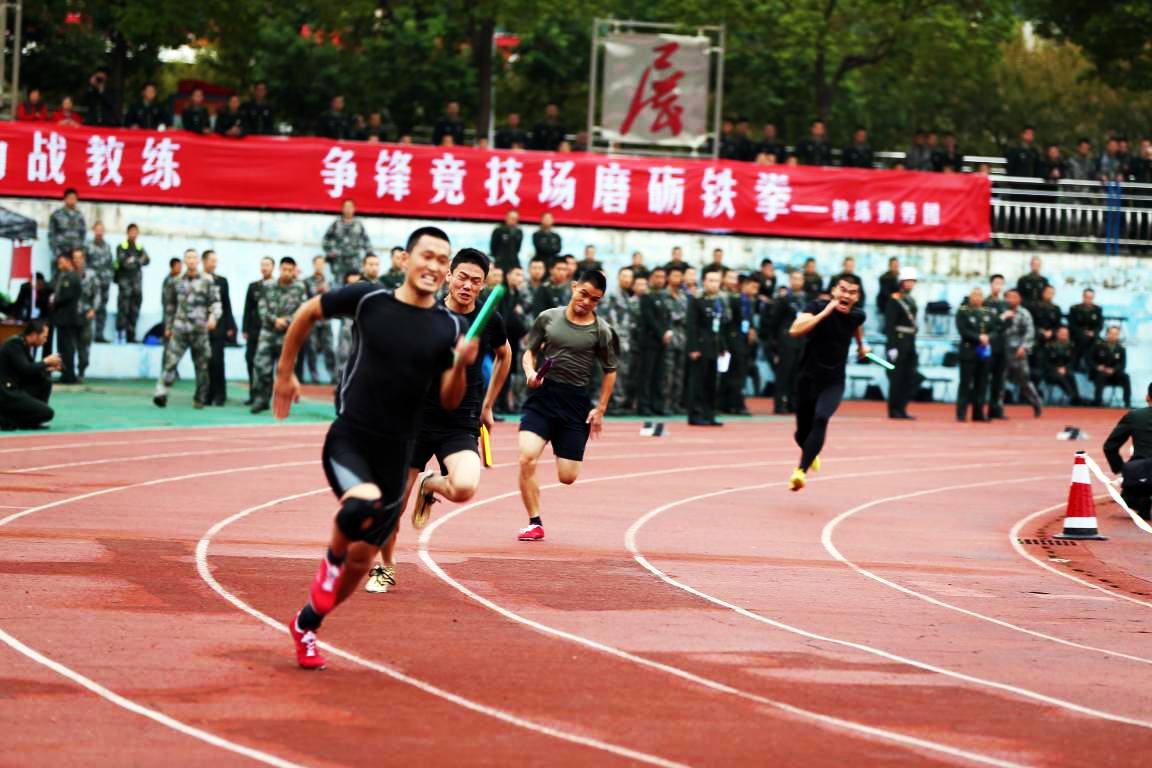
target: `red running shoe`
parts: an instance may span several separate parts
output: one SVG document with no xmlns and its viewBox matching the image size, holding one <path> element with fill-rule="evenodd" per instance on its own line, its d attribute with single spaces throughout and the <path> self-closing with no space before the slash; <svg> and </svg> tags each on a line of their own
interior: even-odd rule
<svg viewBox="0 0 1152 768">
<path fill-rule="evenodd" d="M 544 530 L 541 525 L 530 525 L 520 530 L 518 537 L 519 541 L 542 541 L 545 537 Z"/>
<path fill-rule="evenodd" d="M 310 602 L 313 609 L 322 616 L 327 614 L 335 607 L 336 599 L 336 586 L 342 571 L 342 567 L 333 565 L 324 557 L 310 590 Z"/>
<path fill-rule="evenodd" d="M 298 613 L 289 623 L 289 629 L 295 645 L 297 660 L 299 667 L 310 670 L 316 670 L 324 668 L 326 664 L 326 660 L 319 652 L 317 648 L 317 640 L 315 632 L 311 630 L 302 630 L 298 628 Z"/>
</svg>

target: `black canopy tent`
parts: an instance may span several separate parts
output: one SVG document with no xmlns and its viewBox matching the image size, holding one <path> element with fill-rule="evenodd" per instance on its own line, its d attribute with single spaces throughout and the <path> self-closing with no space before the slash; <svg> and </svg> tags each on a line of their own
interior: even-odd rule
<svg viewBox="0 0 1152 768">
<path fill-rule="evenodd" d="M 37 236 L 37 225 L 35 220 L 2 207 L 0 207 L 0 238 L 14 240 L 34 240 Z"/>
</svg>

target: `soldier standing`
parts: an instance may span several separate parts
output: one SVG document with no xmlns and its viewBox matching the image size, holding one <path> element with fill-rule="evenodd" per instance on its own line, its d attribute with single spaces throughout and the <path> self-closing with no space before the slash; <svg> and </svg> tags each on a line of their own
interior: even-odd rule
<svg viewBox="0 0 1152 768">
<path fill-rule="evenodd" d="M 789 276 L 789 287 L 781 291 L 772 308 L 769 325 L 766 334 L 772 341 L 770 350 L 775 382 L 774 389 L 774 413 L 778 415 L 795 412 L 794 399 L 794 390 L 799 360 L 805 344 L 804 336 L 793 337 L 789 331 L 797 316 L 808 302 L 815 299 L 804 291 L 805 279 L 801 271 L 792 271 Z"/>
<path fill-rule="evenodd" d="M 1075 350 L 1075 359 L 1074 366 L 1079 370 L 1088 370 L 1088 356 L 1098 339 L 1104 323 L 1102 309 L 1094 303 L 1095 291 L 1090 288 L 1084 290 L 1082 294 L 1082 303 L 1072 307 L 1068 314 L 1068 323 Z"/>
<path fill-rule="evenodd" d="M 537 317 L 546 310 L 554 308 L 566 306 L 571 299 L 572 293 L 568 263 L 564 258 L 555 258 L 549 268 L 549 279 L 537 289 L 534 295 L 531 310 L 532 317 Z"/>
<path fill-rule="evenodd" d="M 93 226 L 93 239 L 87 244 L 87 254 L 88 268 L 95 279 L 97 294 L 94 304 L 94 340 L 98 343 L 106 343 L 105 330 L 109 289 L 114 277 L 115 261 L 111 246 L 104 238 L 104 224 L 98 220 Z"/>
<path fill-rule="evenodd" d="M 990 279 L 988 296 L 984 299 L 984 308 L 992 314 L 994 330 L 991 336 L 992 341 L 989 371 L 988 419 L 1006 419 L 1003 409 L 1004 378 L 1007 366 L 1007 352 L 1004 341 L 1004 323 L 1002 316 L 1008 307 L 1003 294 L 1005 280 L 1002 274 L 994 274 Z"/>
<path fill-rule="evenodd" d="M 1037 419 L 1043 414 L 1040 396 L 1032 380 L 1029 364 L 1029 359 L 1035 340 L 1035 330 L 1030 312 L 1022 306 L 1022 299 L 1018 290 L 1011 289 L 1005 293 L 1006 308 L 1000 316 L 1002 327 L 1002 333 L 1006 362 L 1005 377 L 1017 386 L 1020 396 L 1031 404 Z M 992 392 L 992 397 L 997 398 L 1001 408 L 1003 403 L 1003 392 Z"/>
<path fill-rule="evenodd" d="M 817 270 L 816 260 L 812 257 L 805 260 L 803 267 L 804 281 L 804 292 L 813 299 L 824 291 L 823 279 Z"/>
<path fill-rule="evenodd" d="M 182 274 L 183 263 L 180 258 L 173 257 L 169 261 L 170 272 L 163 281 L 161 294 L 162 298 L 162 321 L 165 328 L 170 327 L 173 319 L 173 314 L 178 302 L 178 296 L 175 292 L 175 287 Z M 163 337 L 162 364 L 169 344 L 170 338 L 166 333 Z"/>
<path fill-rule="evenodd" d="M 1092 357 L 1095 387 L 1093 404 L 1098 407 L 1102 405 L 1103 390 L 1105 386 L 1118 386 L 1122 389 L 1125 407 L 1131 409 L 1131 386 L 1129 376 L 1126 372 L 1126 351 L 1120 340 L 1120 326 L 1112 326 L 1108 328 L 1106 338 L 1096 343 Z"/>
<path fill-rule="evenodd" d="M 601 302 L 604 308 L 603 315 L 616 332 L 620 347 L 617 364 L 617 383 L 612 395 L 611 412 L 621 413 L 632 408 L 627 396 L 632 390 L 630 357 L 632 333 L 632 319 L 629 315 L 629 303 L 632 298 L 631 290 L 634 280 L 634 276 L 630 267 L 623 267 L 618 272 L 618 286 Z"/>
<path fill-rule="evenodd" d="M 1054 304 L 1055 287 L 1047 284 L 1042 287 L 1039 301 L 1030 305 L 1026 304 L 1032 314 L 1037 333 L 1037 344 L 1034 353 L 1042 370 L 1044 355 L 1044 348 L 1054 340 L 1058 329 L 1062 326 L 1062 313 L 1059 307 Z"/>
<path fill-rule="evenodd" d="M 136 340 L 136 326 L 142 301 L 142 268 L 151 262 L 147 253 L 137 242 L 139 227 L 133 223 L 128 226 L 126 232 L 127 239 L 117 247 L 114 265 L 114 275 L 118 290 L 117 315 L 117 330 L 123 341 L 134 344 Z"/>
<path fill-rule="evenodd" d="M 956 420 L 965 423 L 970 404 L 974 423 L 989 421 L 985 411 L 989 372 L 992 355 L 992 336 L 994 332 L 995 315 L 984 306 L 983 290 L 974 287 L 968 298 L 968 303 L 957 311 L 955 321 L 960 337 L 959 359 L 960 363 L 960 376 L 956 406 Z"/>
<path fill-rule="evenodd" d="M 662 389 L 664 382 L 664 351 L 672 336 L 668 305 L 664 302 L 662 292 L 665 286 L 666 270 L 660 266 L 650 272 L 648 292 L 640 299 L 640 314 L 637 329 L 640 362 L 637 374 L 637 400 L 638 414 L 642 416 L 664 415 L 664 399 Z"/>
<path fill-rule="evenodd" d="M 898 279 L 900 270 L 899 261 L 896 257 L 888 260 L 888 270 L 880 276 L 878 280 L 879 287 L 877 295 L 876 304 L 878 311 L 882 316 L 885 313 L 888 302 L 893 293 L 897 291 L 899 287 L 899 283 Z"/>
<path fill-rule="evenodd" d="M 729 370 L 721 377 L 721 411 L 736 415 L 751 415 L 744 400 L 744 387 L 750 371 L 754 365 L 758 339 L 756 327 L 758 313 L 757 296 L 761 284 L 755 275 L 745 275 L 741 277 L 740 293 L 729 298 L 730 310 L 730 319 L 725 328 L 727 347 L 732 356 Z"/>
<path fill-rule="evenodd" d="M 208 366 L 211 354 L 209 333 L 215 329 L 222 313 L 219 289 L 211 275 L 200 273 L 200 258 L 195 249 L 188 249 L 184 254 L 183 260 L 185 269 L 183 275 L 177 279 L 165 296 L 165 337 L 168 341 L 164 355 L 161 374 L 158 379 L 153 399 L 154 404 L 159 407 L 166 407 L 171 386 L 176 377 L 176 369 L 185 352 L 191 350 L 196 385 L 193 400 L 193 408 L 202 409 L 207 401 L 209 382 Z"/>
<path fill-rule="evenodd" d="M 74 188 L 65 189 L 63 198 L 64 206 L 53 212 L 50 217 L 48 239 L 53 258 L 61 254 L 70 255 L 76 248 L 83 248 L 87 230 L 86 224 L 82 213 L 77 208 L 78 194 Z"/>
<path fill-rule="evenodd" d="M 664 348 L 663 361 L 663 382 L 664 410 L 671 415 L 681 415 L 685 413 L 685 392 L 687 373 L 687 319 L 690 297 L 682 291 L 683 270 L 676 266 L 669 266 L 667 270 L 667 282 L 666 289 L 659 297 L 666 307 L 670 335 Z"/>
<path fill-rule="evenodd" d="M 911 294 L 917 281 L 916 271 L 912 268 L 905 268 L 900 272 L 898 290 L 890 298 L 886 306 L 885 315 L 886 355 L 896 369 L 889 371 L 888 418 L 910 420 L 915 418 L 907 413 L 907 404 L 912 400 L 917 387 L 918 357 L 916 347 L 917 321 L 917 306 Z"/>
<path fill-rule="evenodd" d="M 1031 311 L 1041 301 L 1044 288 L 1049 285 L 1049 280 L 1040 273 L 1042 264 L 1040 258 L 1034 256 L 1030 261 L 1030 271 L 1019 278 L 1016 288 L 1020 293 L 1025 307 Z"/>
<path fill-rule="evenodd" d="M 1078 391 L 1078 385 L 1073 371 L 1074 351 L 1067 328 L 1061 327 L 1057 332 L 1055 337 L 1046 344 L 1042 350 L 1043 376 L 1046 383 L 1056 386 L 1061 389 L 1070 400 L 1073 405 L 1082 405 L 1082 400 Z"/>
<path fill-rule="evenodd" d="M 224 406 L 227 399 L 227 392 L 224 347 L 234 342 L 236 335 L 236 325 L 231 304 L 229 283 L 226 278 L 216 273 L 218 258 L 214 250 L 206 250 L 202 255 L 203 272 L 214 280 L 218 290 L 221 307 L 221 313 L 215 328 L 209 331 L 210 355 L 208 368 L 209 384 L 205 405 Z"/>
<path fill-rule="evenodd" d="M 75 267 L 71 255 L 67 252 L 62 252 L 56 257 L 57 275 L 54 281 L 51 300 L 52 312 L 52 321 L 55 331 L 55 345 L 62 362 L 60 384 L 73 384 L 78 382 L 76 371 L 77 344 L 81 323 L 80 309 L 82 288 L 80 280 L 74 271 Z"/>
<path fill-rule="evenodd" d="M 96 275 L 86 267 L 86 256 L 83 248 L 76 248 L 71 255 L 81 286 L 78 314 L 80 325 L 77 341 L 78 363 L 78 378 L 83 381 L 90 359 L 90 350 L 93 338 L 93 319 L 95 315 L 95 305 L 99 296 L 99 284 Z"/>
<path fill-rule="evenodd" d="M 624 397 L 625 408 L 633 413 L 637 411 L 642 380 L 640 376 L 642 359 L 639 341 L 640 310 L 643 297 L 647 295 L 649 282 L 647 275 L 634 277 L 631 294 L 627 299 L 624 312 L 628 329 L 628 342 L 626 346 L 621 338 L 621 353 L 618 359 L 618 365 L 622 365 L 626 359 L 628 370 L 632 373 L 626 381 Z"/>
<path fill-rule="evenodd" d="M 725 340 L 721 330 L 731 315 L 730 308 L 720 293 L 721 272 L 712 270 L 703 277 L 703 294 L 693 299 L 689 304 L 686 328 L 688 359 L 688 424 L 696 426 L 721 426 L 714 413 L 719 356 L 725 351 Z"/>
<path fill-rule="evenodd" d="M 390 257 L 390 269 L 380 280 L 381 284 L 390 289 L 395 290 L 405 283 L 405 273 L 404 269 L 406 253 L 402 247 L 398 246 L 394 246 L 391 250 Z"/>
<path fill-rule="evenodd" d="M 328 319 L 316 323 L 312 332 L 311 343 L 307 347 L 307 365 L 311 379 L 315 383 L 319 381 L 317 367 L 317 358 L 322 356 L 328 373 L 330 382 L 334 381 L 336 373 L 336 363 L 332 329 Z M 320 296 L 330 291 L 330 286 L 325 271 L 325 260 L 323 256 L 318 256 L 313 259 L 313 274 L 303 280 L 308 298 Z"/>
<path fill-rule="evenodd" d="M 261 330 L 254 363 L 255 381 L 251 413 L 259 413 L 269 409 L 275 370 L 283 344 L 285 334 L 297 309 L 307 299 L 304 284 L 296 280 L 296 264 L 293 258 L 286 256 L 279 261 L 279 279 L 275 281 L 270 280 L 264 283 L 259 304 Z"/>
<path fill-rule="evenodd" d="M 550 212 L 546 212 L 541 216 L 539 228 L 532 236 L 532 240 L 536 258 L 543 258 L 547 264 L 551 264 L 553 260 L 559 257 L 562 247 L 562 241 L 560 235 L 553 230 L 553 216 Z"/>
<path fill-rule="evenodd" d="M 261 325 L 259 311 L 259 304 L 264 284 L 271 279 L 274 270 L 275 262 L 271 257 L 265 256 L 260 261 L 261 278 L 250 283 L 247 288 L 244 305 L 242 324 L 242 335 L 246 345 L 245 355 L 249 385 L 249 396 L 243 404 L 251 406 L 254 402 L 253 395 L 255 389 L 254 362 L 259 339 Z"/>
<path fill-rule="evenodd" d="M 495 265 L 499 267 L 506 272 L 515 267 L 520 266 L 519 255 L 524 234 L 519 226 L 519 215 L 517 211 L 512 210 L 507 212 L 504 222 L 495 228 L 490 239 L 490 255 Z"/>
<path fill-rule="evenodd" d="M 371 245 L 365 229 L 361 221 L 355 218 L 355 206 L 352 200 L 344 200 L 341 209 L 341 217 L 331 224 L 323 238 L 322 248 L 332 268 L 336 282 L 342 284 L 344 275 L 353 270 L 358 269 L 365 254 L 371 251 Z"/>
</svg>

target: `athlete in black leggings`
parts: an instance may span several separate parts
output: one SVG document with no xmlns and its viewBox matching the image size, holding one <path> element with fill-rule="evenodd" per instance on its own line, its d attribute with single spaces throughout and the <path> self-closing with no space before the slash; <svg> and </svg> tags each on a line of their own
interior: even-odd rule
<svg viewBox="0 0 1152 768">
<path fill-rule="evenodd" d="M 854 336 L 861 357 L 869 351 L 863 341 L 862 328 L 866 315 L 858 306 L 860 291 L 859 279 L 852 275 L 841 275 L 831 290 L 831 300 L 817 300 L 808 303 L 793 323 L 789 332 L 792 337 L 808 336 L 802 355 L 795 390 L 796 424 L 795 441 L 802 451 L 800 463 L 790 477 L 790 488 L 795 492 L 805 487 L 808 469 L 819 469 L 819 456 L 825 441 L 829 420 L 839 407 L 845 391 L 845 371 L 848 352 Z"/>
</svg>

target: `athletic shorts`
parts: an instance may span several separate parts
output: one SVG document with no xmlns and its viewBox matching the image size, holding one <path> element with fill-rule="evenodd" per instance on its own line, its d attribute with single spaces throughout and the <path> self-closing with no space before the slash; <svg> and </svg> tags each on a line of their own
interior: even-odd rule
<svg viewBox="0 0 1152 768">
<path fill-rule="evenodd" d="M 479 455 L 479 434 L 461 430 L 452 431 L 430 430 L 421 432 L 415 442 L 410 463 L 412 469 L 423 470 L 433 456 L 437 459 L 442 474 L 447 474 L 445 459 L 449 456 L 459 452 L 470 451 Z"/>
<path fill-rule="evenodd" d="M 531 391 L 524 404 L 519 430 L 533 433 L 552 443 L 554 455 L 558 458 L 582 462 L 590 430 L 587 420 L 592 404 L 585 388 L 546 380 L 541 387 Z"/>
<path fill-rule="evenodd" d="M 380 489 L 383 508 L 387 514 L 381 515 L 366 532 L 363 540 L 376 546 L 382 546 L 394 530 L 400 514 L 413 446 L 413 440 L 377 434 L 339 418 L 331 424 L 323 446 L 322 465 L 332 491 L 339 498 L 357 484 L 373 483 Z"/>
</svg>

